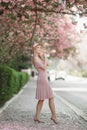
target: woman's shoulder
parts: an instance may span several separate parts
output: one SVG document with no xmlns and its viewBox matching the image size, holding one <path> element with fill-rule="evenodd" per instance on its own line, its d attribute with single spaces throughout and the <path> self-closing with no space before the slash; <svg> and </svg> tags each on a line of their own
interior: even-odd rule
<svg viewBox="0 0 87 130">
<path fill-rule="evenodd" d="M 33 62 L 38 62 L 39 61 L 39 57 L 37 56 L 33 56 L 32 58 Z"/>
</svg>

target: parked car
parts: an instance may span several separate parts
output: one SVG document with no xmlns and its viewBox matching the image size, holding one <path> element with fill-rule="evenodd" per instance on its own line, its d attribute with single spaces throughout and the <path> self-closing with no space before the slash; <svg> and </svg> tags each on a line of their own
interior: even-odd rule
<svg viewBox="0 0 87 130">
<path fill-rule="evenodd" d="M 55 70 L 49 70 L 48 72 L 47 70 L 48 76 L 48 80 L 51 81 L 55 81 L 56 75 L 56 74 Z"/>
<path fill-rule="evenodd" d="M 58 79 L 62 80 L 65 80 L 67 75 L 65 71 L 61 71 L 57 73 L 56 76 L 56 80 L 60 80 Z"/>
</svg>

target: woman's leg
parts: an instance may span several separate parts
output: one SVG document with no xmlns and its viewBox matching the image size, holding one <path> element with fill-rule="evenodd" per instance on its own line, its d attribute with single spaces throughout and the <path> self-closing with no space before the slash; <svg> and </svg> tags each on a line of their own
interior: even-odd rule
<svg viewBox="0 0 87 130">
<path fill-rule="evenodd" d="M 51 115 L 51 119 L 55 122 L 53 123 L 57 123 L 57 120 L 56 115 L 54 102 L 54 98 L 50 98 L 49 101 L 49 107 L 51 111 L 52 117 Z"/>
<path fill-rule="evenodd" d="M 43 104 L 44 100 L 39 100 L 37 104 L 35 117 L 36 120 L 40 120 L 40 114 Z"/>
</svg>

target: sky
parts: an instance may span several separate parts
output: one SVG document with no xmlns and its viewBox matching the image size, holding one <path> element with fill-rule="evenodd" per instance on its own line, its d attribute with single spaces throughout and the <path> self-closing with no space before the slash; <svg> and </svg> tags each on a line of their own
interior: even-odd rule
<svg viewBox="0 0 87 130">
<path fill-rule="evenodd" d="M 79 34 L 81 30 L 85 30 L 84 25 L 83 26 L 84 22 L 87 26 L 87 17 L 79 17 L 78 14 L 76 18 L 75 18 L 77 22 L 77 24 L 76 29 Z"/>
</svg>

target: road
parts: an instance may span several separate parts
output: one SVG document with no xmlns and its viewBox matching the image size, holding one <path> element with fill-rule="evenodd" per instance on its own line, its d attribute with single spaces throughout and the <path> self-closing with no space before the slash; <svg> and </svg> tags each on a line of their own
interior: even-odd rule
<svg viewBox="0 0 87 130">
<path fill-rule="evenodd" d="M 44 123 L 40 123 L 34 122 L 34 118 L 36 109 L 37 100 L 35 100 L 36 81 L 37 80 L 32 79 L 23 87 L 23 88 L 21 91 L 5 104 L 8 104 L 4 106 L 3 111 L 1 108 L 0 117 L 0 130 L 87 130 L 87 122 L 85 121 L 80 117 L 71 109 L 65 104 L 55 96 L 55 97 L 56 115 L 58 120 L 58 124 L 54 124 L 50 119 L 51 114 L 49 109 L 48 100 L 45 101 L 42 109 L 41 116 L 40 116 L 42 121 L 44 121 Z M 52 86 L 56 88 L 56 83 L 54 84 L 53 82 Z M 63 83 L 64 85 L 64 82 L 61 82 L 61 87 Z"/>
<path fill-rule="evenodd" d="M 74 108 L 78 111 L 80 111 L 85 114 L 85 115 L 87 119 L 87 82 L 81 82 L 81 80 L 77 82 L 76 81 L 74 82 L 73 80 L 73 82 L 66 80 L 68 81 L 64 80 L 59 80 L 55 81 L 51 83 L 52 87 L 52 88 L 56 94 L 57 95 L 61 97 L 63 99 L 64 99 L 65 102 L 68 102 L 68 105 L 72 106 L 72 108 Z"/>
</svg>

